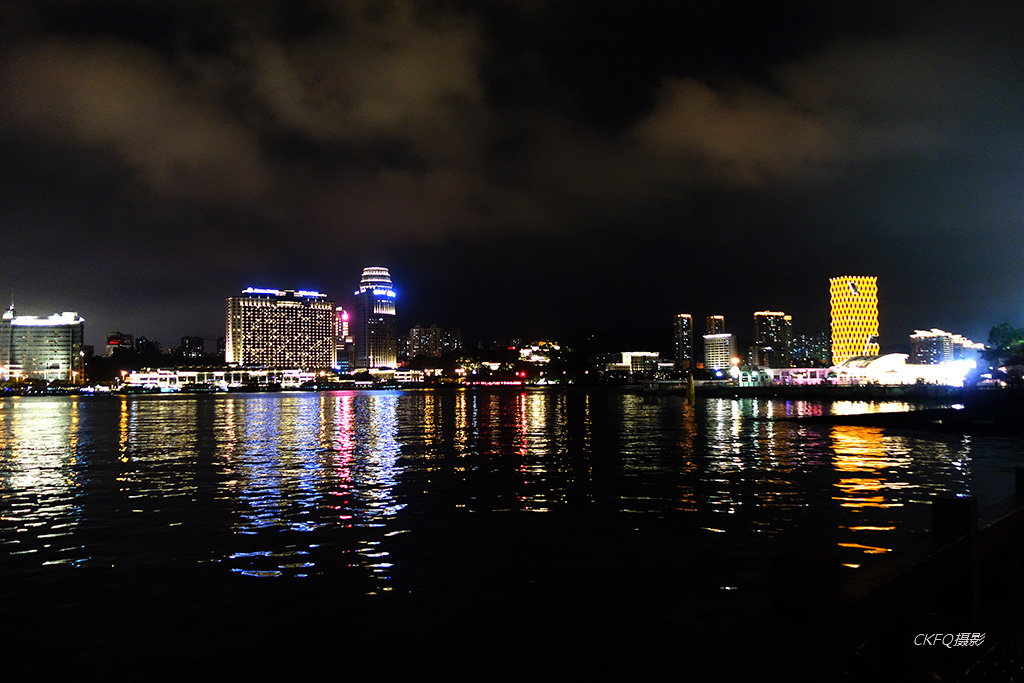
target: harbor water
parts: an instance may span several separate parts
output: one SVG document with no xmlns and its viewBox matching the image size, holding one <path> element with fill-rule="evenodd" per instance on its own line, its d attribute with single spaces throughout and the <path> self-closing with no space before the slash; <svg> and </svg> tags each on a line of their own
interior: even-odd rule
<svg viewBox="0 0 1024 683">
<path fill-rule="evenodd" d="M 275 620 L 288 611 L 297 591 L 313 602 L 359 603 L 364 628 L 410 619 L 429 630 L 438 604 L 454 610 L 467 634 L 510 620 L 527 631 L 547 622 L 548 633 L 571 631 L 570 642 L 588 642 L 587 626 L 602 613 L 593 595 L 601 594 L 621 611 L 615 622 L 665 620 L 678 630 L 729 616 L 700 596 L 730 601 L 767 576 L 763 551 L 781 546 L 838 556 L 845 572 L 857 572 L 904 549 L 929 531 L 932 499 L 940 495 L 975 495 L 983 505 L 1011 495 L 1022 443 L 1018 438 L 804 423 L 788 419 L 811 415 L 913 409 L 909 404 L 737 399 L 657 399 L 611 391 L 448 390 L 185 395 L 11 397 L 0 399 L 0 549 L 6 579 L 2 595 L 38 628 L 48 624 L 47 611 L 68 616 L 56 631 L 70 639 L 78 628 L 129 629 L 152 620 L 131 611 L 135 598 L 152 602 L 162 622 L 173 621 L 176 600 L 193 617 L 240 609 L 247 623 L 260 618 L 253 602 L 278 605 Z M 535 608 L 559 599 L 577 615 L 552 631 L 552 612 L 512 615 L 533 596 Z M 203 576 L 199 598 L 155 596 L 157 583 L 194 593 L 193 576 Z M 177 629 L 159 636 L 180 651 L 185 636 Z M 90 652 L 104 641 L 94 634 Z"/>
</svg>

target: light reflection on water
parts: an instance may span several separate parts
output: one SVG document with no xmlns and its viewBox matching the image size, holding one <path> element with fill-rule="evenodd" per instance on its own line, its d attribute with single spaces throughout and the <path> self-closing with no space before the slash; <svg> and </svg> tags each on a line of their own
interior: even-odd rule
<svg viewBox="0 0 1024 683">
<path fill-rule="evenodd" d="M 643 514 L 677 518 L 697 528 L 742 537 L 749 534 L 792 534 L 820 548 L 832 547 L 849 566 L 859 566 L 927 529 L 929 498 L 940 493 L 977 493 L 984 504 L 1012 491 L 1012 466 L 1020 445 L 1016 440 L 888 431 L 874 427 L 805 425 L 771 418 L 909 408 L 906 404 L 725 399 L 700 400 L 694 407 L 675 397 L 652 405 L 637 397 L 613 392 L 451 391 L 238 394 L 206 396 L 0 398 L 0 544 L 25 570 L 53 563 L 108 565 L 176 561 L 218 563 L 231 571 L 256 576 L 303 576 L 347 570 L 363 578 L 369 593 L 393 589 L 392 538 L 415 533 L 416 524 L 453 515 L 492 512 L 516 514 L 559 511 Z"/>
<path fill-rule="evenodd" d="M 82 483 L 81 469 L 77 467 L 81 440 L 78 401 L 65 402 L 55 398 L 43 398 L 35 402 L 18 397 L 0 403 L 0 463 L 0 493 L 2 500 L 0 511 L 0 543 L 5 556 L 33 555 L 32 560 L 42 565 L 76 561 L 73 533 L 81 518 L 81 509 L 75 496 Z"/>
</svg>

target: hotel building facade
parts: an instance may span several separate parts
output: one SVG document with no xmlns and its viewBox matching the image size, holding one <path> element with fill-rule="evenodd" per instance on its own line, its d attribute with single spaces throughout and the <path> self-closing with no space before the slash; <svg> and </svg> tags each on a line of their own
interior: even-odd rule
<svg viewBox="0 0 1024 683">
<path fill-rule="evenodd" d="M 84 319 L 74 312 L 65 312 L 44 318 L 33 316 L 17 316 L 13 306 L 0 317 L 0 374 L 6 377 L 21 376 L 49 381 L 60 381 L 79 382 L 83 380 L 84 357 L 82 348 L 84 337 Z"/>
<path fill-rule="evenodd" d="M 335 366 L 336 332 L 336 311 L 334 303 L 328 300 L 326 294 L 313 291 L 264 289 L 248 287 L 241 295 L 227 299 L 225 362 L 239 366 L 275 369 L 326 369 Z"/>
<path fill-rule="evenodd" d="M 737 354 L 736 338 L 731 333 L 704 334 L 705 369 L 712 370 L 720 370 L 730 367 L 732 360 Z"/>
</svg>

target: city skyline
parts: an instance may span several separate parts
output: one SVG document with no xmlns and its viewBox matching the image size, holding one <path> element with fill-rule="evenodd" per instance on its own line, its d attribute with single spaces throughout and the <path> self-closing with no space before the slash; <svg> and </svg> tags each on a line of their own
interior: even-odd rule
<svg viewBox="0 0 1024 683">
<path fill-rule="evenodd" d="M 356 368 L 360 365 L 358 343 L 348 334 L 349 314 L 344 306 L 334 307 L 334 301 L 326 301 L 328 294 L 309 290 L 282 290 L 248 286 L 242 293 L 242 297 L 228 297 L 228 318 L 224 336 L 207 337 L 185 335 L 180 337 L 181 348 L 162 345 L 159 340 L 152 340 L 144 335 L 138 335 L 137 341 L 146 344 L 147 353 L 160 353 L 161 348 L 168 352 L 182 351 L 184 346 L 197 346 L 184 356 L 200 357 L 203 353 L 198 350 L 208 342 L 225 344 L 228 362 L 242 353 L 231 344 L 233 327 L 237 327 L 241 316 L 239 306 L 243 299 L 304 298 L 323 299 L 337 319 L 335 324 L 338 334 L 332 354 L 340 353 L 342 339 L 348 339 L 352 349 L 352 358 Z M 873 331 L 857 337 L 859 341 L 851 342 L 843 341 L 843 350 L 839 353 L 844 359 L 853 355 L 862 355 L 865 341 L 870 337 L 869 355 L 888 352 L 878 346 L 882 339 L 878 333 L 879 312 L 877 294 L 877 278 L 868 276 L 837 276 L 830 279 L 830 323 L 825 330 L 805 330 L 798 336 L 819 335 L 836 343 L 837 310 L 842 315 L 850 305 L 847 288 L 859 295 L 858 286 L 869 292 L 869 317 L 858 323 L 857 328 L 867 324 Z M 742 334 L 728 332 L 734 349 L 731 355 L 739 355 L 744 361 L 759 365 L 773 365 L 760 356 L 766 347 L 773 359 L 777 352 L 772 351 L 772 346 L 781 346 L 784 350 L 779 358 L 788 358 L 795 339 L 791 316 L 780 311 L 753 311 L 753 325 Z M 360 286 L 354 293 L 356 313 L 352 324 L 358 325 L 360 298 L 371 291 L 379 302 L 369 302 L 373 312 L 386 314 L 388 336 L 397 339 L 394 343 L 385 342 L 388 364 L 378 364 L 383 368 L 393 368 L 398 357 L 397 338 L 402 337 L 394 320 L 396 293 L 393 288 L 388 267 L 368 267 L 363 269 Z M 659 352 L 672 357 L 678 366 L 681 357 L 689 357 L 688 363 L 700 363 L 703 354 L 693 345 L 692 313 L 676 313 L 669 322 L 670 332 L 668 338 L 647 346 L 660 347 Z M 92 348 L 99 355 L 110 355 L 114 345 L 131 349 L 134 334 L 115 330 L 104 335 L 105 343 Z M 717 313 L 705 317 L 705 336 L 722 336 L 726 329 L 725 316 Z M 894 336 L 883 341 L 882 347 L 909 349 L 914 339 L 921 336 L 921 330 L 914 330 L 913 334 Z M 490 339 L 488 343 L 513 339 L 525 340 L 530 338 L 510 332 L 511 336 Z M 606 338 L 605 342 L 624 348 L 635 345 Z M 938 331 L 943 334 L 973 343 L 962 335 Z M 752 343 L 749 349 L 740 349 L 739 344 Z M 664 337 L 666 330 L 661 328 L 657 336 Z M 686 337 L 690 338 L 689 349 L 682 339 Z M 414 328 L 428 329 L 417 323 Z M 862 352 L 856 353 L 852 350 L 854 346 Z M 363 340 L 364 356 L 367 343 Z M 440 332 L 435 323 L 431 326 Z M 863 307 L 855 304 L 855 310 Z M 461 339 L 461 331 L 455 331 Z M 543 335 L 531 339 L 543 339 Z M 846 332 L 839 332 L 841 338 Z M 13 304 L 9 312 L 13 314 Z M 409 327 L 410 334 L 415 330 Z"/>
<path fill-rule="evenodd" d="M 417 355 L 440 357 L 441 348 L 462 348 L 461 331 L 453 328 L 448 335 L 434 323 L 428 328 L 416 323 L 406 335 L 399 333 L 395 317 L 397 296 L 388 267 L 372 266 L 363 269 L 359 287 L 353 294 L 356 301 L 352 323 L 357 335 L 349 335 L 349 313 L 321 292 L 247 287 L 240 297 L 229 297 L 225 336 L 208 340 L 217 343 L 217 354 L 228 364 L 276 368 L 297 367 L 394 370 Z M 880 345 L 877 278 L 870 276 L 838 276 L 829 279 L 831 330 L 794 335 L 791 316 L 781 311 L 753 311 L 753 337 L 743 337 L 725 331 L 725 315 L 706 315 L 702 354 L 692 343 L 692 314 L 679 312 L 672 317 L 671 344 L 636 345 L 617 339 L 604 339 L 605 348 L 658 348 L 658 353 L 672 359 L 677 370 L 703 366 L 712 354 L 717 360 L 712 369 L 720 369 L 731 360 L 760 367 L 793 367 L 812 357 L 836 365 L 853 356 L 908 352 L 911 360 L 920 354 L 921 338 L 937 336 L 962 349 L 964 343 L 975 350 L 986 346 L 963 336 L 933 328 L 930 334 L 918 329 L 903 339 L 891 339 Z M 330 313 L 331 324 L 324 321 L 314 324 L 325 339 L 324 359 L 316 363 L 288 362 L 310 351 L 309 342 L 312 326 L 288 344 L 296 348 L 286 351 L 275 349 L 265 331 L 255 333 L 255 327 L 265 327 L 279 337 L 298 322 L 273 319 L 275 313 L 262 310 L 270 300 L 280 300 L 286 307 L 301 302 L 317 304 L 322 299 L 322 308 Z M 157 340 L 116 331 L 106 334 L 106 344 L 100 348 L 82 344 L 85 335 L 79 331 L 82 356 L 109 355 L 116 351 L 160 355 L 162 346 Z M 207 337 L 181 336 L 179 346 L 164 349 L 174 357 L 205 358 Z M 515 335 L 502 339 L 480 340 L 481 348 L 529 343 L 531 339 Z M 427 354 L 408 353 L 425 343 L 433 350 Z M 810 340 L 819 337 L 826 346 L 811 349 L 819 344 Z M 13 302 L 5 317 L 14 315 Z M 434 333 L 432 342 L 422 335 Z M 720 338 L 728 340 L 720 349 Z M 243 311 L 250 300 L 252 309 Z M 78 317 L 79 329 L 85 321 Z"/>
<path fill-rule="evenodd" d="M 79 310 L 88 322 L 86 343 L 97 347 L 116 329 L 173 344 L 183 336 L 219 337 L 223 296 L 252 284 L 278 283 L 328 293 L 349 309 L 350 275 L 369 263 L 387 263 L 401 279 L 400 329 L 419 321 L 460 327 L 469 340 L 504 336 L 564 338 L 592 332 L 670 348 L 672 315 L 722 314 L 740 339 L 753 338 L 751 311 L 780 310 L 793 317 L 794 335 L 828 329 L 828 301 L 819 284 L 841 272 L 872 273 L 886 292 L 879 322 L 882 340 L 902 340 L 916 329 L 945 328 L 978 340 L 1001 321 L 1021 325 L 1020 179 L 1024 176 L 1024 133 L 1021 128 L 1024 7 L 1005 1 L 970 8 L 919 2 L 853 8 L 790 1 L 762 7 L 498 2 L 471 6 L 398 2 L 372 10 L 356 2 L 147 4 L 0 2 L 6 52 L 0 59 L 0 223 L 6 227 L 0 283 L 26 311 Z"/>
</svg>

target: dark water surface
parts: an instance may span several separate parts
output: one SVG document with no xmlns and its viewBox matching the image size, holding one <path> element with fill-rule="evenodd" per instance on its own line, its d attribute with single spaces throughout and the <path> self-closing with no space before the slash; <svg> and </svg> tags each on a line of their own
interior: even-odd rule
<svg viewBox="0 0 1024 683">
<path fill-rule="evenodd" d="M 692 406 L 673 396 L 655 404 L 614 391 L 443 391 L 301 393 L 106 397 L 15 397 L 0 399 L 0 559 L 4 566 L 3 597 L 14 600 L 20 617 L 48 624 L 39 610 L 56 610 L 67 638 L 82 629 L 159 629 L 135 638 L 133 667 L 154 665 L 137 653 L 150 638 L 212 660 L 220 656 L 204 639 L 223 626 L 236 646 L 258 644 L 269 612 L 281 628 L 330 615 L 336 600 L 361 609 L 340 617 L 347 631 L 405 633 L 444 626 L 480 640 L 480 630 L 504 623 L 503 633 L 544 631 L 542 649 L 563 654 L 596 643 L 589 624 L 642 624 L 643 644 L 661 649 L 695 623 L 723 621 L 765 575 L 764 549 L 783 543 L 808 551 L 835 554 L 850 573 L 897 552 L 929 529 L 929 500 L 939 494 L 974 494 L 984 506 L 1010 494 L 1022 444 L 1017 439 L 885 430 L 871 427 L 808 425 L 765 419 L 836 412 L 907 409 L 908 405 L 708 398 Z M 205 628 L 166 625 L 211 619 L 210 611 L 237 616 Z M 87 658 L 106 639 L 95 635 L 76 654 Z M 436 632 L 426 652 L 439 655 Z"/>
</svg>

